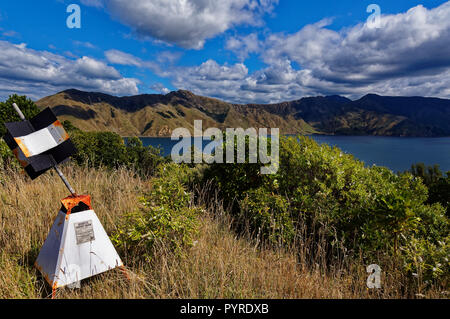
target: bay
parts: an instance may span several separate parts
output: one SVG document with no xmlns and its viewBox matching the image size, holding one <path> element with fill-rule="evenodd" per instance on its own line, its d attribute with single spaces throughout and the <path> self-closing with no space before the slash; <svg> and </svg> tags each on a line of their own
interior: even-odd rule
<svg viewBox="0 0 450 319">
<path fill-rule="evenodd" d="M 387 167 L 395 172 L 404 171 L 410 169 L 411 165 L 420 162 L 430 165 L 438 164 L 443 172 L 450 171 L 450 137 L 438 138 L 415 138 L 393 137 L 369 136 L 341 136 L 313 135 L 312 138 L 319 143 L 325 143 L 331 146 L 337 146 L 345 152 L 352 154 L 358 159 L 363 161 L 368 166 L 375 165 Z M 168 137 L 140 137 L 145 146 L 161 147 L 163 156 L 170 155 L 172 147 L 179 141 L 173 141 Z M 204 146 L 210 143 L 210 141 L 203 141 Z"/>
</svg>

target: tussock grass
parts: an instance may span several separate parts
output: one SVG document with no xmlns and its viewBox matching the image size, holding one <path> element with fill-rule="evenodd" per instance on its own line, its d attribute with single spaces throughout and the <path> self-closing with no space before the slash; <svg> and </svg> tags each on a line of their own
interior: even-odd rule
<svg viewBox="0 0 450 319">
<path fill-rule="evenodd" d="M 342 260 L 334 265 L 325 265 L 319 254 L 313 262 L 302 259 L 308 249 L 321 249 L 310 245 L 306 240 L 290 249 L 267 247 L 245 235 L 237 235 L 232 229 L 232 222 L 217 198 L 213 203 L 203 195 L 196 204 L 204 207 L 204 213 L 200 218 L 200 232 L 193 246 L 180 253 L 174 253 L 163 245 L 156 245 L 152 260 L 147 262 L 121 252 L 124 262 L 128 268 L 129 280 L 118 270 L 107 272 L 82 282 L 82 288 L 73 290 L 66 288 L 58 290 L 56 298 L 404 298 L 414 296 L 415 291 L 409 291 L 401 283 L 405 280 L 394 270 L 386 269 L 383 278 L 383 289 L 374 291 L 366 288 L 367 273 L 362 262 Z M 20 172 L 14 170 L 0 169 L 0 298 L 48 298 L 52 291 L 33 266 L 34 262 L 60 207 L 60 199 L 68 196 L 67 191 L 55 173 L 49 172 L 32 182 Z M 91 194 L 94 209 L 109 234 L 114 231 L 125 213 L 135 210 L 139 204 L 137 197 L 148 189 L 150 183 L 123 169 L 114 170 L 85 168 L 68 165 L 62 169 L 79 194 Z M 443 297 L 437 289 L 426 292 L 426 297 Z"/>
</svg>

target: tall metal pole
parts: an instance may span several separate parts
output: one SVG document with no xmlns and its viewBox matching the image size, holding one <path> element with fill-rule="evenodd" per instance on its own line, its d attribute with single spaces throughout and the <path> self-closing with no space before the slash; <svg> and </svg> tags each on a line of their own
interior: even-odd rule
<svg viewBox="0 0 450 319">
<path fill-rule="evenodd" d="M 58 175 L 61 179 L 69 191 L 72 195 L 72 196 L 76 196 L 76 194 L 74 190 L 62 172 L 59 168 L 55 160 L 52 155 L 49 155 L 51 160 L 52 161 L 54 166 L 53 166 L 56 171 Z M 26 121 L 26 119 L 25 117 L 16 103 L 13 103 L 13 106 L 15 110 L 18 114 L 22 121 Z"/>
</svg>

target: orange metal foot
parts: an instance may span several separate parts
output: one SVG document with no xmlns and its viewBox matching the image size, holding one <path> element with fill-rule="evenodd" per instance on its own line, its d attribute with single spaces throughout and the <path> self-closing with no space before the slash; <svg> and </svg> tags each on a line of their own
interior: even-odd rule
<svg viewBox="0 0 450 319">
<path fill-rule="evenodd" d="M 75 196 L 70 196 L 63 199 L 61 201 L 63 205 L 63 210 L 66 214 L 66 219 L 68 219 L 70 214 L 72 213 L 72 209 L 73 209 L 82 203 L 83 205 L 84 203 L 84 207 L 88 209 L 92 209 L 91 203 L 91 199 L 90 195 L 79 195 Z"/>
<path fill-rule="evenodd" d="M 56 289 L 54 288 L 52 288 L 52 295 L 51 299 L 55 299 L 56 295 Z"/>
</svg>

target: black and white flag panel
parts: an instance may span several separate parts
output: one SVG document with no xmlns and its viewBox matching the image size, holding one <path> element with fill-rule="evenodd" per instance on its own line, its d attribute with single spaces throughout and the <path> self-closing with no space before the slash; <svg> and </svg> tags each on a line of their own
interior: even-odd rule
<svg viewBox="0 0 450 319">
<path fill-rule="evenodd" d="M 55 163 L 58 164 L 68 159 L 72 154 L 76 153 L 76 149 L 63 127 L 51 109 L 47 108 L 29 121 L 6 123 L 7 132 L 3 138 L 30 177 L 34 179 L 49 169 L 53 167 Z"/>
</svg>

